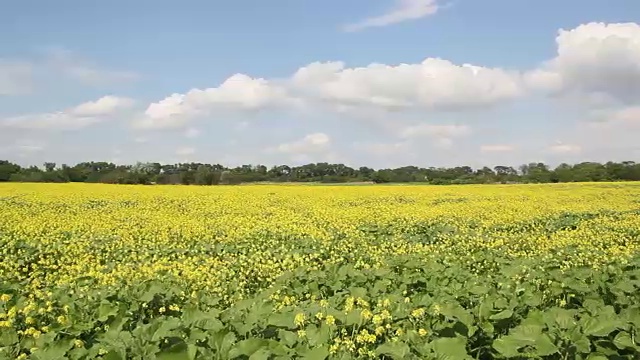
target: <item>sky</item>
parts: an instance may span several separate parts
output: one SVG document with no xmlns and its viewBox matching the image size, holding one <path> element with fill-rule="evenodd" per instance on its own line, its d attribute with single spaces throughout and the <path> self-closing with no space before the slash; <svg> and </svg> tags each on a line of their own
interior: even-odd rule
<svg viewBox="0 0 640 360">
<path fill-rule="evenodd" d="M 640 0 L 327 0 L 215 1 L 119 0 L 103 1 L 71 0 L 46 1 L 22 0 L 3 3 L 0 22 L 0 158 L 26 165 L 42 165 L 43 161 L 71 164 L 83 161 L 111 161 L 117 164 L 197 162 L 235 166 L 243 164 L 288 165 L 323 162 L 380 168 L 406 166 L 473 166 L 516 165 L 541 161 L 551 165 L 589 161 L 640 161 L 640 62 Z"/>
</svg>

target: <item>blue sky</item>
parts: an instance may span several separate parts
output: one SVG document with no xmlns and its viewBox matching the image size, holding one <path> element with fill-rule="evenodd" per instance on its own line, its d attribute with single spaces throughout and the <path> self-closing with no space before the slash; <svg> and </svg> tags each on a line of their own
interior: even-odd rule
<svg viewBox="0 0 640 360">
<path fill-rule="evenodd" d="M 0 157 L 24 164 L 71 163 L 88 160 L 106 160 L 121 163 L 199 161 L 235 165 L 244 163 L 289 164 L 324 161 L 379 167 L 408 165 L 433 166 L 518 164 L 531 161 L 564 162 L 640 159 L 640 147 L 635 139 L 640 132 L 640 3 L 634 0 L 497 1 L 458 0 L 228 1 L 45 1 L 24 0 L 5 4 L 0 15 L 0 150 Z"/>
</svg>

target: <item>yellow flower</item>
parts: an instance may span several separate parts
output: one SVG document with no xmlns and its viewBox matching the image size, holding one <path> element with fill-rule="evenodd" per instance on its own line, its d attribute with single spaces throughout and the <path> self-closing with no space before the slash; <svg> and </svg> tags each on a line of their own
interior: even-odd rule
<svg viewBox="0 0 640 360">
<path fill-rule="evenodd" d="M 4 294 L 0 295 L 0 301 L 4 302 L 8 302 L 11 298 L 11 295 L 7 294 Z"/>
<path fill-rule="evenodd" d="M 325 321 L 327 325 L 333 325 L 335 324 L 335 320 L 334 316 L 330 315 L 327 315 Z"/>
<path fill-rule="evenodd" d="M 415 318 L 420 318 L 424 316 L 425 312 L 426 311 L 422 308 L 417 308 L 419 309 L 416 309 L 411 312 L 411 316 Z"/>
<path fill-rule="evenodd" d="M 298 337 L 301 338 L 305 338 L 306 336 L 306 331 L 304 330 L 298 330 L 297 333 Z"/>
<path fill-rule="evenodd" d="M 301 327 L 304 326 L 304 325 L 306 318 L 304 313 L 299 313 L 295 315 L 294 322 L 297 327 Z"/>
<path fill-rule="evenodd" d="M 84 342 L 81 340 L 78 339 L 74 340 L 74 345 L 76 348 L 80 348 L 84 347 Z"/>
<path fill-rule="evenodd" d="M 315 316 L 318 320 L 322 320 L 324 316 L 325 315 L 321 312 L 319 312 L 315 314 Z"/>
<path fill-rule="evenodd" d="M 421 328 L 418 330 L 418 334 L 422 337 L 426 336 L 427 335 L 427 331 L 425 329 Z"/>
</svg>

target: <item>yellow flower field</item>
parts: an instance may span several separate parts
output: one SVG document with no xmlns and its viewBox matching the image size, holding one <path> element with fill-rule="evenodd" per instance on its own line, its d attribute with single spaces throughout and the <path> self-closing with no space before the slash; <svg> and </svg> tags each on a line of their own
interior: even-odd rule
<svg viewBox="0 0 640 360">
<path fill-rule="evenodd" d="M 37 346 L 39 337 L 51 333 L 50 342 L 70 341 L 63 353 L 72 358 L 91 358 L 113 353 L 124 359 L 147 353 L 131 348 L 116 350 L 106 341 L 97 340 L 95 326 L 108 326 L 123 305 L 106 312 L 88 329 L 73 329 L 73 312 L 63 308 L 80 304 L 122 304 L 115 294 L 124 289 L 148 289 L 150 283 L 168 287 L 140 303 L 148 319 L 183 318 L 183 307 L 241 311 L 243 302 L 261 299 L 272 304 L 271 314 L 292 312 L 290 328 L 293 338 L 275 337 L 279 344 L 298 353 L 315 351 L 319 358 L 343 356 L 399 358 L 428 358 L 414 342 L 427 344 L 457 337 L 444 336 L 432 321 L 442 315 L 427 309 L 426 290 L 413 290 L 414 278 L 407 280 L 398 263 L 429 281 L 427 269 L 459 271 L 466 276 L 460 292 L 479 286 L 498 289 L 508 283 L 543 294 L 540 305 L 529 305 L 535 309 L 583 307 L 583 302 L 572 304 L 570 294 L 579 297 L 578 289 L 542 289 L 545 283 L 577 271 L 620 276 L 621 268 L 637 268 L 640 245 L 640 183 L 604 183 L 596 184 L 445 186 L 311 186 L 259 185 L 228 187 L 95 185 L 91 184 L 0 184 L 0 292 L 0 330 L 18 342 L 4 341 L 0 346 L 6 356 L 35 356 L 49 347 Z M 325 290 L 300 279 L 342 279 L 341 271 L 355 279 L 363 276 L 373 286 L 387 271 L 390 281 L 380 293 L 351 288 Z M 184 340 L 191 358 L 232 358 L 245 353 L 202 345 L 199 341 Z M 258 330 L 259 322 L 245 333 L 222 316 L 221 321 L 236 345 L 252 339 L 271 340 Z M 499 343 L 472 351 L 471 342 L 481 342 L 469 331 L 462 346 L 470 356 L 508 356 Z M 490 326 L 516 326 L 530 311 L 516 314 L 515 295 L 504 304 L 493 304 L 494 314 L 509 310 L 515 323 Z M 361 317 L 357 337 L 347 315 L 355 309 L 368 310 Z M 490 332 L 480 316 L 472 325 L 496 340 L 508 333 Z M 405 308 L 408 320 L 398 325 L 384 317 Z M 551 335 L 550 359 L 566 350 Z M 611 330 L 611 341 L 622 332 L 635 334 L 629 324 Z M 333 330 L 320 342 L 309 338 L 325 327 Z M 458 299 L 462 310 L 472 310 L 476 304 L 475 294 L 468 304 Z M 618 315 L 631 304 L 608 304 L 605 298 L 604 305 L 613 305 Z M 396 286 L 398 290 L 399 305 L 389 304 Z M 161 354 L 166 350 L 161 343 L 148 356 Z M 632 344 L 620 350 L 623 356 L 639 346 Z M 286 358 L 266 346 L 256 348 Z M 418 297 L 425 305 L 411 308 Z M 322 312 L 321 303 L 336 310 Z M 587 347 L 590 353 L 599 351 L 595 345 Z M 86 323 L 88 314 L 78 315 Z"/>
</svg>

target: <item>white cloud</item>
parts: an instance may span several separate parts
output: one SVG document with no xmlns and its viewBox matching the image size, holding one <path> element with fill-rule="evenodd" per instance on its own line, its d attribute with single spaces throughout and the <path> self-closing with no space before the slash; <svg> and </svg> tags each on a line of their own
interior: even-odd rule
<svg viewBox="0 0 640 360">
<path fill-rule="evenodd" d="M 183 94 L 175 93 L 157 102 L 149 104 L 143 115 L 134 120 L 133 127 L 140 129 L 160 129 L 183 128 L 196 118 L 223 117 L 230 111 L 249 113 L 265 109 L 310 109 L 309 104 L 347 115 L 368 109 L 374 111 L 394 109 L 398 110 L 461 111 L 490 106 L 517 98 L 524 94 L 520 74 L 497 68 L 488 68 L 467 64 L 457 65 L 443 59 L 429 58 L 420 63 L 392 65 L 374 64 L 364 67 L 349 68 L 342 62 L 312 63 L 297 70 L 290 78 L 275 80 L 251 77 L 241 74 L 233 75 L 217 87 L 204 89 L 193 89 Z"/>
<path fill-rule="evenodd" d="M 46 148 L 46 144 L 42 142 L 31 139 L 18 139 L 11 144 L 4 146 L 0 146 L 0 153 L 4 154 L 8 154 L 12 156 L 25 157 L 31 156 L 43 152 Z"/>
<path fill-rule="evenodd" d="M 31 63 L 20 61 L 12 61 L 0 59 L 0 96 L 5 95 L 18 95 L 30 92 L 32 87 L 32 73 L 33 71 Z"/>
<path fill-rule="evenodd" d="M 471 134 L 471 128 L 466 125 L 459 125 L 447 124 L 443 125 L 427 124 L 426 123 L 406 127 L 400 130 L 398 134 L 402 138 L 407 139 L 422 138 L 426 137 L 431 138 L 434 147 L 442 149 L 451 149 L 454 144 L 454 138 L 458 138 L 467 136 Z"/>
<path fill-rule="evenodd" d="M 553 93 L 559 93 L 585 95 L 597 95 L 601 98 L 605 96 L 624 103 L 637 102 L 640 96 L 640 25 L 636 23 L 605 24 L 601 23 L 587 23 L 570 30 L 560 30 L 556 39 L 557 47 L 557 56 L 540 68 L 529 72 L 525 77 L 529 86 L 535 89 L 540 89 Z"/>
<path fill-rule="evenodd" d="M 355 149 L 374 155 L 379 156 L 384 156 L 394 154 L 399 154 L 406 153 L 410 151 L 410 144 L 407 142 L 394 142 L 392 143 L 355 143 L 354 146 Z"/>
<path fill-rule="evenodd" d="M 196 153 L 196 149 L 192 147 L 181 147 L 177 149 L 176 148 L 175 154 L 181 156 L 185 156 L 192 155 Z"/>
<path fill-rule="evenodd" d="M 560 142 L 556 143 L 556 144 L 549 146 L 547 150 L 552 153 L 557 154 L 578 154 L 582 151 L 582 147 L 578 145 L 574 144 L 567 144 Z"/>
<path fill-rule="evenodd" d="M 133 105 L 133 100 L 124 97 L 106 96 L 94 101 L 89 101 L 68 109 L 59 112 L 28 114 L 0 119 L 0 126 L 12 128 L 27 129 L 35 130 L 40 129 L 71 130 L 77 130 L 105 120 L 110 116 L 127 109 Z"/>
<path fill-rule="evenodd" d="M 368 18 L 363 20 L 343 27 L 345 31 L 357 31 L 372 27 L 381 27 L 406 21 L 419 19 L 434 14 L 439 10 L 439 6 L 436 0 L 395 0 L 396 5 L 383 15 Z"/>
<path fill-rule="evenodd" d="M 499 152 L 510 152 L 516 149 L 513 145 L 503 144 L 493 144 L 491 145 L 481 145 L 480 147 L 480 151 L 484 153 Z"/>
<path fill-rule="evenodd" d="M 297 90 L 309 97 L 314 97 L 326 103 L 331 103 L 337 106 L 342 105 L 371 106 L 385 108 L 401 108 L 416 107 L 431 110 L 455 110 L 473 107 L 486 106 L 513 99 L 523 95 L 520 74 L 496 68 L 487 68 L 468 64 L 456 65 L 449 61 L 437 58 L 428 58 L 418 64 L 402 64 L 396 65 L 372 64 L 366 67 L 348 68 L 341 62 L 313 63 L 299 69 L 292 78 L 292 83 Z"/>
<path fill-rule="evenodd" d="M 426 124 L 421 124 L 417 125 L 411 126 L 405 128 L 400 131 L 400 137 L 405 138 L 426 137 L 447 138 L 467 136 L 471 133 L 471 128 L 466 125 L 454 125 L 448 124 L 444 125 Z"/>
<path fill-rule="evenodd" d="M 150 104 L 142 117 L 133 122 L 134 127 L 143 129 L 162 128 L 178 128 L 182 127 L 195 117 L 200 117 L 214 114 L 216 110 L 256 111 L 267 108 L 279 106 L 295 105 L 296 100 L 290 97 L 283 87 L 273 84 L 269 81 L 261 78 L 252 78 L 243 74 L 236 74 L 227 79 L 219 87 L 203 89 L 193 89 L 184 94 L 174 94 L 158 102 Z"/>
<path fill-rule="evenodd" d="M 609 116 L 608 122 L 613 123 L 617 125 L 634 126 L 640 126 L 640 106 L 632 106 L 634 107 L 629 107 L 618 110 Z"/>
<path fill-rule="evenodd" d="M 198 129 L 194 128 L 189 128 L 184 132 L 184 136 L 188 138 L 195 138 L 199 136 L 201 132 Z"/>
<path fill-rule="evenodd" d="M 71 109 L 70 112 L 73 116 L 87 117 L 106 116 L 122 109 L 126 109 L 132 107 L 134 103 L 133 99 L 108 95 L 101 98 L 95 101 L 91 101 L 83 103 Z"/>
<path fill-rule="evenodd" d="M 327 151 L 331 143 L 330 137 L 324 133 L 312 133 L 299 140 L 287 143 L 283 143 L 274 148 L 267 149 L 271 152 L 276 152 L 292 154 L 307 154 Z"/>
<path fill-rule="evenodd" d="M 148 138 L 144 137 L 136 137 L 135 139 L 134 137 L 134 142 L 139 143 L 146 143 L 150 140 Z"/>
</svg>

